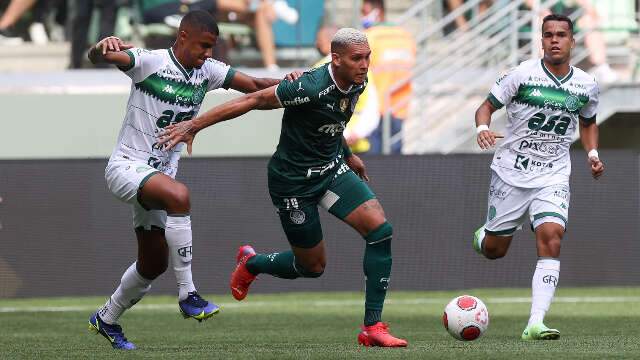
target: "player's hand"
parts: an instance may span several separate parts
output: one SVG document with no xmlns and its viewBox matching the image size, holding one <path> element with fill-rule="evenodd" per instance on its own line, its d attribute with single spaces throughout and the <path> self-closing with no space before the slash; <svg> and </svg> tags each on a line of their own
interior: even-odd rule
<svg viewBox="0 0 640 360">
<path fill-rule="evenodd" d="M 298 70 L 296 70 L 286 75 L 284 79 L 289 81 L 291 82 L 296 80 L 300 77 L 302 76 L 303 72 Z"/>
<path fill-rule="evenodd" d="M 590 157 L 589 160 L 591 166 L 591 170 L 593 178 L 597 179 L 603 174 L 604 170 L 604 165 L 602 161 L 597 157 Z"/>
<path fill-rule="evenodd" d="M 486 150 L 496 145 L 496 139 L 503 138 L 503 135 L 494 132 L 489 130 L 484 130 L 477 134 L 477 142 L 481 149 Z"/>
<path fill-rule="evenodd" d="M 185 142 L 187 145 L 187 151 L 190 156 L 192 153 L 192 145 L 196 132 L 192 119 L 167 126 L 163 130 L 159 137 L 158 145 L 161 145 L 163 150 L 167 151 L 173 148 L 181 142 Z"/>
<path fill-rule="evenodd" d="M 363 161 L 357 156 L 357 155 L 353 154 L 352 155 L 346 158 L 345 161 L 348 166 L 362 179 L 366 181 L 370 181 L 366 173 L 366 168 Z"/>
<path fill-rule="evenodd" d="M 96 48 L 104 55 L 108 52 L 117 52 L 135 47 L 131 44 L 128 44 L 123 42 L 120 38 L 114 36 L 110 36 L 101 40 L 96 44 Z"/>
</svg>

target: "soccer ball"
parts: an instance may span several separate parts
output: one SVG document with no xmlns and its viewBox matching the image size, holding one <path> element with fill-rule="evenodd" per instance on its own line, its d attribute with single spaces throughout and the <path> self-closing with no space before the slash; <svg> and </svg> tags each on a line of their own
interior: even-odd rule
<svg viewBox="0 0 640 360">
<path fill-rule="evenodd" d="M 489 324 L 489 313 L 484 303 L 479 299 L 473 296 L 467 295 L 463 295 L 455 298 L 449 302 L 445 308 L 443 316 L 443 323 L 448 332 L 456 339 L 464 341 L 471 341 L 480 337 L 486 330 Z"/>
</svg>

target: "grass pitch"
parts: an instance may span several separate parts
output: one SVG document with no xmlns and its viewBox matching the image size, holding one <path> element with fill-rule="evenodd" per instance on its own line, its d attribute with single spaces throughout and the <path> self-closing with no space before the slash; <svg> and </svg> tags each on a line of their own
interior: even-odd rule
<svg viewBox="0 0 640 360">
<path fill-rule="evenodd" d="M 409 340 L 409 347 L 405 349 L 364 348 L 357 345 L 356 336 L 362 319 L 363 293 L 291 293 L 279 295 L 251 295 L 241 303 L 235 302 L 229 296 L 211 295 L 205 297 L 223 305 L 222 312 L 204 323 L 181 319 L 175 298 L 166 296 L 148 296 L 120 319 L 126 336 L 138 346 L 138 351 L 126 352 L 113 350 L 104 338 L 87 332 L 89 315 L 106 299 L 96 298 L 0 299 L 0 358 L 62 358 L 109 358 L 198 359 L 205 358 L 228 359 L 341 359 L 349 358 L 386 359 L 598 359 L 640 359 L 640 304 L 640 288 L 560 288 L 545 323 L 560 330 L 562 335 L 559 341 L 525 342 L 519 339 L 528 318 L 530 289 L 488 289 L 459 292 L 390 292 L 383 319 L 390 323 L 393 333 Z M 489 329 L 478 341 L 461 342 L 451 338 L 442 326 L 441 317 L 445 304 L 452 298 L 465 292 L 480 297 L 487 305 L 490 315 Z"/>
</svg>

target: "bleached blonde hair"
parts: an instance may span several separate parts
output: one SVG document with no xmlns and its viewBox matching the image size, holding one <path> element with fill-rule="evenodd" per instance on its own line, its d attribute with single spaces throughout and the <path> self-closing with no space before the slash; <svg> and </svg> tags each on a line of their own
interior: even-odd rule
<svg viewBox="0 0 640 360">
<path fill-rule="evenodd" d="M 346 48 L 351 45 L 355 45 L 368 44 L 368 40 L 366 35 L 364 32 L 354 28 L 340 28 L 336 33 L 333 38 L 331 42 L 331 52 L 338 52 Z"/>
</svg>

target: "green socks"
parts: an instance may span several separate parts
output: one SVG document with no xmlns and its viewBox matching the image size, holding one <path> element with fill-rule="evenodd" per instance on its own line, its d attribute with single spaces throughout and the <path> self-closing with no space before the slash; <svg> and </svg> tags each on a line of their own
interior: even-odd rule
<svg viewBox="0 0 640 360">
<path fill-rule="evenodd" d="M 248 271 L 255 275 L 263 273 L 269 274 L 284 279 L 295 279 L 301 276 L 296 270 L 294 264 L 295 258 L 292 251 L 284 251 L 284 252 L 265 254 L 258 254 L 249 259 L 246 264 Z"/>
</svg>

